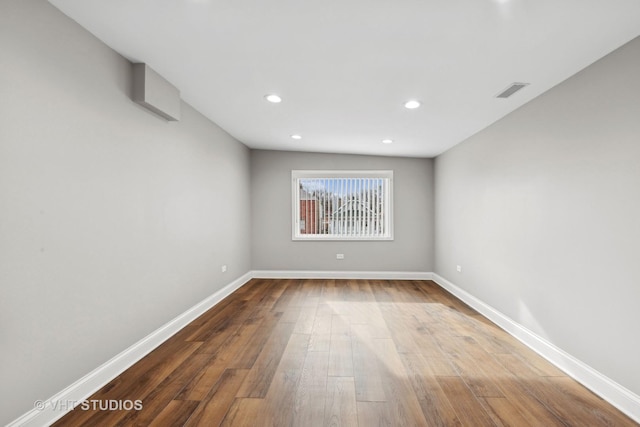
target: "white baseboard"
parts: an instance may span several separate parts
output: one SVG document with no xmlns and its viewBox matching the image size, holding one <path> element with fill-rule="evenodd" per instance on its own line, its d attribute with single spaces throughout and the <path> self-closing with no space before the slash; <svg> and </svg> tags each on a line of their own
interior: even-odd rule
<svg viewBox="0 0 640 427">
<path fill-rule="evenodd" d="M 640 396 L 627 389 L 549 342 L 482 301 L 437 274 L 433 273 L 432 280 L 445 289 L 495 323 L 507 332 L 576 380 L 627 415 L 635 421 L 640 423 Z"/>
<path fill-rule="evenodd" d="M 384 280 L 432 280 L 432 273 L 428 272 L 395 272 L 373 271 L 314 271 L 302 270 L 298 271 L 286 270 L 256 270 L 252 272 L 254 278 L 271 278 L 294 279 L 361 279 Z"/>
<path fill-rule="evenodd" d="M 130 367 L 195 319 L 246 283 L 252 278 L 252 273 L 248 272 L 159 328 L 71 385 L 45 401 L 41 410 L 35 408 L 10 423 L 6 427 L 35 427 L 48 426 L 63 416 L 73 408 L 73 402 L 79 404 L 97 391 L 118 375 Z"/>
</svg>

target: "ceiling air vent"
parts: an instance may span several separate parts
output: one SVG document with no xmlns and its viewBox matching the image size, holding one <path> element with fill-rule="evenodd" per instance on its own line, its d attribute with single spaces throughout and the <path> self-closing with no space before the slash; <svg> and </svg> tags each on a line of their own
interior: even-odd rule
<svg viewBox="0 0 640 427">
<path fill-rule="evenodd" d="M 528 83 L 512 83 L 512 84 L 507 87 L 507 88 L 497 95 L 495 96 L 498 98 L 508 98 L 514 94 L 528 85 L 530 84 Z"/>
</svg>

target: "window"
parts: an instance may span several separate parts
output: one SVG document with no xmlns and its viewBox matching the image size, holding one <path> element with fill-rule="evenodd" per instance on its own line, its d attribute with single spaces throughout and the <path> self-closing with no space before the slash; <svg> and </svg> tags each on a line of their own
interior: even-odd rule
<svg viewBox="0 0 640 427">
<path fill-rule="evenodd" d="M 393 171 L 314 171 L 292 170 L 292 182 L 293 240 L 393 240 L 392 203 Z"/>
</svg>

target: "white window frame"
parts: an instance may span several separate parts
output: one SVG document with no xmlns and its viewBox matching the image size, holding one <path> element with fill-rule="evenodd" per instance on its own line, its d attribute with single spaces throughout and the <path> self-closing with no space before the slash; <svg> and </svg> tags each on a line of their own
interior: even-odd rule
<svg viewBox="0 0 640 427">
<path fill-rule="evenodd" d="M 292 240 L 297 241 L 388 241 L 394 240 L 393 221 L 393 170 L 291 170 L 292 188 Z M 371 235 L 371 236 L 331 234 L 300 234 L 300 179 L 331 179 L 342 178 L 340 179 L 363 178 L 386 179 L 385 183 L 384 192 L 385 196 L 383 210 L 384 228 L 387 232 L 383 235 Z"/>
</svg>

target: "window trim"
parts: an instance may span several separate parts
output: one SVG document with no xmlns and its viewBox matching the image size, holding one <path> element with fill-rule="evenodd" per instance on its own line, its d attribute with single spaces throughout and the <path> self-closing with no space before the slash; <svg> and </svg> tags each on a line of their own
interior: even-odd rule
<svg viewBox="0 0 640 427">
<path fill-rule="evenodd" d="M 291 201 L 292 209 L 291 223 L 292 237 L 293 241 L 394 241 L 394 231 L 393 174 L 393 170 L 291 170 L 291 183 L 292 197 Z M 389 232 L 383 236 L 369 236 L 371 237 L 360 236 L 318 235 L 304 235 L 300 234 L 299 224 L 300 214 L 300 202 L 299 179 L 315 179 L 325 178 L 329 179 L 342 178 L 346 179 L 353 178 L 366 178 L 389 179 L 385 191 L 385 227 Z"/>
</svg>

